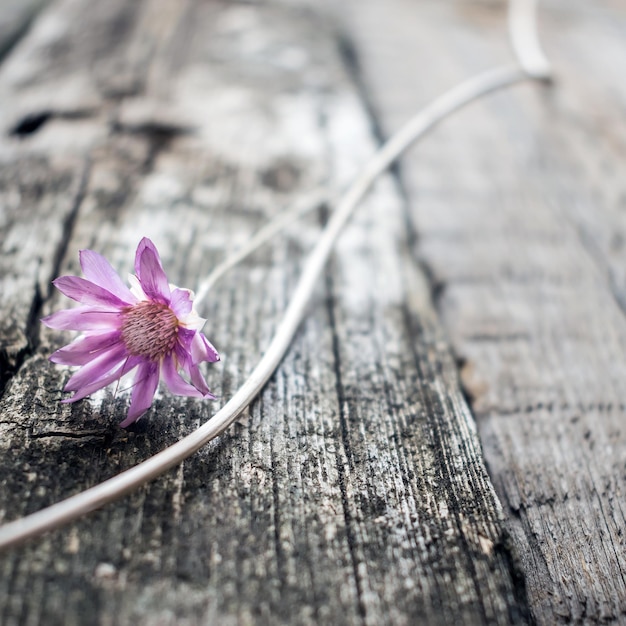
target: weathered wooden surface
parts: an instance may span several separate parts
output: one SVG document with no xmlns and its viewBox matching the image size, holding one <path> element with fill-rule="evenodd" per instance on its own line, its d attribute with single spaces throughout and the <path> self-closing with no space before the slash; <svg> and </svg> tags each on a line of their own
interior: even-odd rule
<svg viewBox="0 0 626 626">
<path fill-rule="evenodd" d="M 2 4 L 2 12 L 0 15 L 0 58 L 7 56 L 11 51 L 14 45 L 24 36 L 34 19 L 45 4 L 47 0 L 4 0 Z"/>
<path fill-rule="evenodd" d="M 505 512 L 526 579 L 531 613 L 538 623 L 626 623 L 625 485 L 626 475 L 626 367 L 624 175 L 626 89 L 623 78 L 626 71 L 626 8 L 623 3 L 550 2 L 540 12 L 544 46 L 558 74 L 554 88 L 519 87 L 479 103 L 449 122 L 401 164 L 418 234 L 417 253 L 431 271 L 439 310 L 460 364 L 463 383 L 477 421 L 490 474 L 505 506 Z M 355 37 L 366 91 L 386 133 L 396 129 L 414 110 L 462 78 L 511 58 L 505 41 L 503 5 L 499 3 L 435 2 L 393 2 L 355 2 L 345 17 L 345 28 Z"/>
<path fill-rule="evenodd" d="M 0 557 L 0 621 L 4 624 L 373 624 L 528 623 L 529 617 L 523 581 L 502 522 L 500 505 L 486 473 L 473 421 L 458 383 L 458 372 L 430 301 L 430 285 L 412 258 L 405 203 L 392 177 L 383 179 L 344 235 L 301 331 L 274 378 L 244 418 L 216 442 L 143 490 L 70 526 Z M 1 200 L 2 289 L 3 393 L 0 403 L 0 519 L 15 519 L 107 478 L 175 441 L 211 416 L 217 405 L 160 395 L 150 413 L 128 432 L 117 428 L 127 409 L 128 393 L 107 391 L 76 405 L 58 404 L 68 372 L 47 363 L 46 356 L 69 337 L 40 328 L 37 317 L 67 305 L 47 285 L 57 273 L 77 273 L 77 250 L 88 247 L 107 255 L 121 272 L 129 271 L 135 244 L 146 234 L 158 244 L 171 281 L 190 287 L 290 200 L 323 183 L 341 189 L 375 147 L 372 120 L 354 83 L 335 27 L 316 4 L 65 0 L 51 3 L 0 67 Z M 208 374 L 213 390 L 226 400 L 244 379 L 267 344 L 296 281 L 304 253 L 312 245 L 325 218 L 325 210 L 285 234 L 218 285 L 200 312 L 210 320 L 205 329 L 224 357 Z"/>
</svg>

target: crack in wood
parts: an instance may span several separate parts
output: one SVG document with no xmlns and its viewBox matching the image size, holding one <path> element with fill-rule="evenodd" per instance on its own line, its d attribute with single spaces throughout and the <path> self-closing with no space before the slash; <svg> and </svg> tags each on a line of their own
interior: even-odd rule
<svg viewBox="0 0 626 626">
<path fill-rule="evenodd" d="M 430 288 L 431 300 L 436 311 L 441 312 L 440 306 L 447 286 L 445 281 L 436 276 L 434 269 L 420 253 L 418 247 L 419 235 L 410 209 L 408 192 L 403 181 L 401 166 L 398 162 L 389 170 L 402 199 L 404 217 L 407 227 L 406 235 L 409 253 L 412 261 L 423 273 Z M 509 578 L 514 601 L 507 606 L 512 623 L 533 623 L 525 583 L 524 572 L 519 566 L 519 561 L 505 528 L 500 527 L 500 540 L 497 545 Z M 342 58 L 366 108 L 373 133 L 379 143 L 383 143 L 387 138 L 375 103 L 375 99 L 364 77 L 355 46 L 348 34 L 341 31 L 338 42 Z M 440 477 L 446 485 L 446 490 L 454 502 L 452 509 L 477 594 L 484 622 L 489 621 L 482 599 L 477 573 L 473 565 L 473 554 L 463 530 L 459 514 L 463 510 L 455 499 L 455 490 L 446 473 L 442 471 Z M 447 449 L 439 433 L 440 423 L 435 419 L 433 432 L 436 436 L 437 444 L 435 448 L 440 454 L 438 468 L 443 469 L 447 462 L 442 450 Z M 460 390 L 466 401 L 465 410 L 471 414 L 471 398 L 461 383 Z M 404 308 L 406 328 L 414 328 L 410 312 Z M 418 370 L 422 367 L 420 356 L 414 352 L 415 363 Z M 435 416 L 432 406 L 428 408 L 429 399 L 425 398 L 427 413 Z M 422 375 L 424 379 L 434 378 L 432 374 Z M 415 339 L 410 342 L 412 346 L 420 343 Z M 460 381 L 460 363 L 456 362 Z"/>
<path fill-rule="evenodd" d="M 25 324 L 24 333 L 27 339 L 27 343 L 25 347 L 13 355 L 10 360 L 6 357 L 2 358 L 2 351 L 0 351 L 0 400 L 11 379 L 16 376 L 24 363 L 28 358 L 36 353 L 39 346 L 41 325 L 40 320 L 43 308 L 51 296 L 53 289 L 52 281 L 58 276 L 79 212 L 82 203 L 86 192 L 90 167 L 88 159 L 84 166 L 72 206 L 66 217 L 62 227 L 62 236 L 55 251 L 50 273 L 43 282 L 49 286 L 45 293 L 41 293 L 39 280 L 33 285 L 34 295 Z"/>
<path fill-rule="evenodd" d="M 82 439 L 102 441 L 106 438 L 104 433 L 101 431 L 88 431 L 48 431 L 35 433 L 31 432 L 29 434 L 29 439 L 59 438 L 76 439 Z"/>
<path fill-rule="evenodd" d="M 343 449 L 348 467 L 348 471 L 344 468 L 342 455 L 336 454 L 336 469 L 338 474 L 347 543 L 352 565 L 353 580 L 356 590 L 358 612 L 363 624 L 366 624 L 367 610 L 363 598 L 363 589 L 359 571 L 359 561 L 356 551 L 356 535 L 353 527 L 354 521 L 348 496 L 347 475 L 354 467 L 354 462 L 352 448 L 350 442 L 346 413 L 346 407 L 349 406 L 344 394 L 344 387 L 342 382 L 341 357 L 334 305 L 334 287 L 331 271 L 332 263 L 332 258 L 329 262 L 329 268 L 325 273 L 326 309 L 331 336 L 332 345 L 333 367 L 335 378 L 335 389 L 337 397 L 338 416 Z"/>
<path fill-rule="evenodd" d="M 49 109 L 41 110 L 29 113 L 20 118 L 9 131 L 8 135 L 23 138 L 27 137 L 36 133 L 48 123 L 56 119 L 60 120 L 79 121 L 94 117 L 98 112 L 92 108 L 77 108 L 75 109 Z"/>
</svg>

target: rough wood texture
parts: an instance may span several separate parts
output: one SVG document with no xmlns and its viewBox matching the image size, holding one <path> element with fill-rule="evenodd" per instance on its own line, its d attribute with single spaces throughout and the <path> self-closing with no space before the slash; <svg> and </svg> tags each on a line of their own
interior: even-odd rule
<svg viewBox="0 0 626 626">
<path fill-rule="evenodd" d="M 24 35 L 30 26 L 37 14 L 45 4 L 47 0 L 3 0 L 2 5 L 2 11 L 0 15 L 0 59 L 9 54 L 13 47 Z"/>
<path fill-rule="evenodd" d="M 543 41 L 559 77 L 551 90 L 523 87 L 490 98 L 451 120 L 401 165 L 419 236 L 418 250 L 438 290 L 437 304 L 460 364 L 463 383 L 477 419 L 489 471 L 502 500 L 526 579 L 532 615 L 538 623 L 626 623 L 626 574 L 624 493 L 626 477 L 626 430 L 624 426 L 626 363 L 625 274 L 624 159 L 626 136 L 624 130 L 626 51 L 624 44 L 626 12 L 622 3 L 551 2 L 541 13 Z M 374 1 L 354 3 L 344 25 L 357 40 L 365 87 L 387 133 L 399 126 L 417 107 L 466 76 L 511 59 L 503 34 L 505 19 L 502 3 L 432 2 L 416 3 L 394 0 L 383 5 Z"/>
<path fill-rule="evenodd" d="M 486 473 L 474 424 L 459 386 L 456 368 L 430 302 L 430 286 L 412 259 L 403 199 L 391 176 L 381 181 L 345 234 L 298 337 L 273 380 L 238 425 L 180 467 L 123 501 L 23 548 L 1 555 L 0 620 L 3 624 L 435 624 L 528 623 L 525 589 L 503 528 L 500 506 Z M 66 305 L 46 284 L 55 273 L 77 273 L 77 250 L 88 247 L 106 254 L 121 272 L 129 271 L 135 245 L 143 234 L 156 240 L 172 281 L 189 287 L 289 201 L 321 183 L 341 189 L 375 147 L 372 124 L 341 56 L 335 28 L 314 4 L 65 0 L 52 3 L 0 68 L 2 154 L 2 246 L 13 253 L 3 261 L 3 313 L 10 311 L 12 323 L 1 328 L 7 384 L 0 402 L 0 519 L 15 519 L 119 472 L 176 440 L 212 415 L 216 405 L 161 395 L 147 416 L 128 432 L 117 428 L 127 409 L 128 393 L 107 391 L 77 405 L 60 405 L 61 388 L 69 373 L 46 362 L 46 356 L 69 337 L 39 328 L 36 318 Z M 224 357 L 208 374 L 213 388 L 224 399 L 241 383 L 268 342 L 291 293 L 303 258 L 326 217 L 324 211 L 295 227 L 219 284 L 200 312 L 210 320 L 205 329 Z"/>
</svg>

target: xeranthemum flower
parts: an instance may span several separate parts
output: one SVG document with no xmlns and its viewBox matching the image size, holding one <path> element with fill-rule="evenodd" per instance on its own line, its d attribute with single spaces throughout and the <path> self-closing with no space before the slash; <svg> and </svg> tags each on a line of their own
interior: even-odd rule
<svg viewBox="0 0 626 626">
<path fill-rule="evenodd" d="M 80 263 L 85 278 L 65 275 L 52 282 L 64 294 L 83 306 L 60 311 L 41 320 L 44 324 L 53 329 L 83 331 L 83 335 L 51 355 L 50 360 L 58 364 L 83 367 L 69 379 L 64 389 L 75 394 L 62 402 L 75 402 L 110 384 L 136 368 L 128 416 L 120 425 L 126 428 L 147 411 L 151 404 L 161 376 L 171 392 L 178 395 L 214 399 L 199 368 L 199 363 L 219 361 L 219 354 L 200 331 L 205 322 L 193 309 L 193 292 L 168 284 L 157 249 L 149 239 L 143 237 L 136 251 L 135 264 L 136 276 L 129 276 L 130 290 L 123 282 L 105 258 L 91 250 L 80 250 Z M 181 374 L 182 370 L 189 382 Z"/>
</svg>

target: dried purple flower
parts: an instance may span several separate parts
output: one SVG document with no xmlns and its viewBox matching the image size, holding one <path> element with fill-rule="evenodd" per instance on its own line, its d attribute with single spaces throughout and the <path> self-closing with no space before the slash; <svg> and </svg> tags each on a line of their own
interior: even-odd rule
<svg viewBox="0 0 626 626">
<path fill-rule="evenodd" d="M 216 362 L 220 358 L 217 351 L 200 331 L 205 322 L 192 308 L 193 292 L 169 285 L 156 248 L 149 239 L 143 238 L 137 248 L 135 262 L 136 276 L 130 276 L 131 289 L 125 285 L 105 258 L 92 250 L 81 250 L 80 262 L 85 278 L 64 276 L 52 281 L 62 293 L 84 305 L 71 309 L 60 311 L 41 320 L 44 324 L 54 329 L 83 331 L 83 335 L 51 355 L 50 360 L 58 364 L 83 367 L 69 379 L 64 389 L 75 394 L 62 402 L 75 402 L 108 385 L 137 367 L 128 415 L 120 425 L 126 428 L 144 414 L 151 405 L 161 374 L 171 392 L 178 395 L 214 399 L 199 368 L 201 362 Z M 181 377 L 181 369 L 190 382 Z"/>
</svg>

